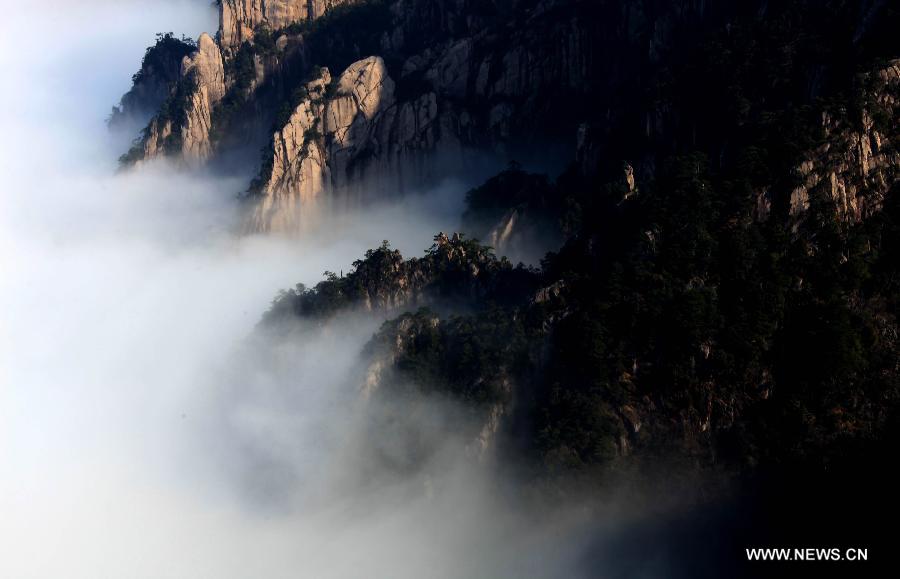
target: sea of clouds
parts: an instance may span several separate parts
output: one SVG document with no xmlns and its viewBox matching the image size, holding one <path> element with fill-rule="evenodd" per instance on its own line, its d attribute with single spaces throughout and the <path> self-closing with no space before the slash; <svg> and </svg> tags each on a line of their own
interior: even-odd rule
<svg viewBox="0 0 900 579">
<path fill-rule="evenodd" d="M 134 135 L 110 134 L 104 122 L 158 31 L 195 36 L 217 28 L 215 8 L 202 0 L 10 3 L 0 13 L 0 68 L 5 79 L 0 95 L 0 514 L 0 576 L 14 579 L 380 577 L 515 577 L 573 576 L 580 544 L 573 536 L 585 515 L 577 509 L 549 516 L 523 509 L 487 474 L 451 448 L 416 476 L 367 480 L 352 457 L 360 435 L 357 372 L 361 352 L 381 321 L 375 317 L 350 317 L 283 342 L 267 342 L 253 330 L 279 289 L 320 280 L 324 270 L 340 271 L 386 237 L 406 255 L 420 255 L 436 232 L 457 226 L 465 184 L 450 181 L 422 196 L 336 216 L 315 234 L 292 238 L 238 235 L 241 208 L 237 200 L 248 179 L 182 172 L 164 162 L 118 174 L 116 160 Z"/>
</svg>

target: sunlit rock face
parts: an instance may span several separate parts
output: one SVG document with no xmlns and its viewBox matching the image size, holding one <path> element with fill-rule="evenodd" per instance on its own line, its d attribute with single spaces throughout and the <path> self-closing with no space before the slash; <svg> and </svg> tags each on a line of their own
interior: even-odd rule
<svg viewBox="0 0 900 579">
<path fill-rule="evenodd" d="M 177 102 L 177 120 L 160 117 L 145 131 L 143 149 L 127 155 L 132 163 L 165 153 L 192 166 L 220 153 L 225 139 L 237 140 L 235 126 L 274 136 L 253 188 L 261 205 L 254 213 L 252 230 L 291 229 L 295 224 L 281 210 L 307 204 L 326 189 L 342 190 L 334 202 L 350 202 L 363 195 L 383 196 L 387 192 L 431 184 L 488 155 L 512 157 L 509 147 L 525 147 L 544 139 L 569 143 L 573 119 L 582 115 L 572 107 L 558 108 L 550 103 L 562 93 L 571 104 L 607 74 L 595 64 L 609 60 L 604 48 L 589 42 L 590 20 L 573 20 L 556 6 L 568 5 L 571 0 L 555 0 L 535 6 L 477 0 L 444 3 L 437 0 L 398 0 L 360 4 L 328 19 L 327 34 L 309 31 L 260 36 L 262 28 L 274 31 L 324 15 L 337 6 L 357 4 L 351 0 L 221 0 L 218 44 L 225 63 L 227 101 L 216 111 L 216 99 L 193 94 Z M 371 103 L 362 101 L 353 89 L 345 95 L 326 95 L 321 103 L 294 101 L 293 91 L 309 81 L 314 65 L 337 59 L 329 73 L 340 77 L 342 86 L 351 81 L 340 69 L 360 68 L 363 84 L 379 85 Z M 382 62 L 374 74 L 349 59 L 372 55 L 390 63 L 390 75 Z M 293 113 L 289 121 L 271 132 L 269 120 L 283 108 Z M 296 52 L 297 70 L 289 70 L 281 52 Z M 208 117 L 216 125 L 210 142 Z M 205 115 L 207 103 L 220 115 Z M 247 104 L 235 114 L 235 102 Z M 504 42 L 496 42 L 501 30 Z"/>
<path fill-rule="evenodd" d="M 211 117 L 213 108 L 225 95 L 225 82 L 222 56 L 218 47 L 208 34 L 202 34 L 198 41 L 198 51 L 191 56 L 184 59 L 182 67 L 182 77 L 193 75 L 196 88 L 191 96 L 186 112 L 185 124 L 182 128 L 182 154 L 185 159 L 191 162 L 205 161 L 210 155 L 211 151 L 209 135 L 212 124 Z"/>
<path fill-rule="evenodd" d="M 323 69 L 319 78 L 307 84 L 307 97 L 297 106 L 284 128 L 273 135 L 274 157 L 272 173 L 264 188 L 266 193 L 292 193 L 304 198 L 315 195 L 321 191 L 324 182 L 330 178 L 332 166 L 341 160 L 347 162 L 362 152 L 366 145 L 372 142 L 372 132 L 382 113 L 393 104 L 394 83 L 387 75 L 383 60 L 378 57 L 371 57 L 352 64 L 334 83 L 328 69 Z"/>
<path fill-rule="evenodd" d="M 258 231 L 276 230 L 289 232 L 303 226 L 302 208 L 326 191 L 363 195 L 366 186 L 376 190 L 401 189 L 410 172 L 415 174 L 415 163 L 404 164 L 417 151 L 434 151 L 437 143 L 437 103 L 432 92 L 412 102 L 398 104 L 394 96 L 395 86 L 381 57 L 373 56 L 353 63 L 335 80 L 327 69 L 322 70 L 319 77 L 306 85 L 306 96 L 294 110 L 286 125 L 273 135 L 271 170 L 258 191 L 261 196 L 253 215 L 251 229 Z"/>
<path fill-rule="evenodd" d="M 212 124 L 212 111 L 225 95 L 225 79 L 222 55 L 216 43 L 209 35 L 204 33 L 198 39 L 196 51 L 182 60 L 180 83 L 170 101 L 176 103 L 175 114 L 160 114 L 153 118 L 145 132 L 140 158 L 134 159 L 136 163 L 157 157 L 173 154 L 191 166 L 201 164 L 211 156 L 210 131 Z"/>
<path fill-rule="evenodd" d="M 731 8 L 717 2 L 682 13 L 665 7 L 643 13 L 632 0 L 611 11 L 574 0 L 498 3 L 487 0 L 392 0 L 388 2 L 222 0 L 217 41 L 204 36 L 196 55 L 190 56 L 199 83 L 167 105 L 145 130 L 140 146 L 126 155 L 127 165 L 165 154 L 186 167 L 231 160 L 240 147 L 252 201 L 247 231 L 297 231 L 311 218 L 311 207 L 323 200 L 342 206 L 432 185 L 449 176 L 460 177 L 485 158 L 554 164 L 553 150 L 567 151 L 577 143 L 582 170 L 589 173 L 629 148 L 628 160 L 634 164 L 626 195 L 633 194 L 639 173 L 654 165 L 645 146 L 669 146 L 678 135 L 679 118 L 654 105 L 652 112 L 636 110 L 624 70 L 655 70 L 662 56 L 656 49 L 645 55 L 645 45 L 674 46 L 673 32 L 687 21 L 702 25 L 728 21 Z M 866 110 L 861 118 L 833 110 L 821 120 L 830 144 L 827 150 L 811 150 L 806 162 L 798 163 L 789 205 L 791 214 L 801 221 L 812 192 L 827 188 L 844 218 L 855 221 L 876 210 L 900 163 L 880 111 Z M 500 251 L 515 245 L 529 219 L 527 212 L 509 210 L 479 237 L 490 240 Z M 872 94 L 880 109 L 893 111 L 897 83 L 889 65 Z M 754 215 L 761 221 L 772 213 L 772 188 L 760 186 Z M 283 28 L 320 17 L 316 27 Z M 224 92 L 219 77 L 218 63 L 224 63 Z M 609 139 L 611 129 L 632 137 Z M 327 80 L 318 68 L 328 63 Z"/>
<path fill-rule="evenodd" d="M 118 105 L 114 107 L 108 123 L 111 128 L 130 128 L 134 125 L 145 126 L 152 116 L 166 100 L 181 77 L 181 67 L 184 56 L 191 54 L 194 49 L 189 43 L 170 34 L 159 34 L 155 45 L 149 47 L 146 51 L 139 70 L 132 78 L 133 84 L 130 90 L 124 94 Z"/>
<path fill-rule="evenodd" d="M 839 217 L 846 222 L 858 222 L 879 210 L 888 191 L 900 177 L 900 152 L 896 138 L 896 125 L 893 121 L 900 106 L 900 60 L 895 60 L 868 76 L 868 87 L 865 92 L 867 104 L 854 116 L 848 114 L 835 115 L 825 111 L 822 115 L 822 128 L 825 138 L 823 144 L 809 153 L 795 171 L 800 183 L 790 194 L 790 214 L 801 219 L 810 206 L 810 193 L 816 190 L 824 191 L 827 198 L 833 201 Z"/>
<path fill-rule="evenodd" d="M 317 18 L 323 15 L 327 10 L 348 0 L 221 0 L 219 12 L 220 40 L 223 50 L 230 50 L 238 47 L 245 41 L 252 41 L 255 27 L 265 25 L 272 30 L 277 30 L 296 23 Z"/>
</svg>

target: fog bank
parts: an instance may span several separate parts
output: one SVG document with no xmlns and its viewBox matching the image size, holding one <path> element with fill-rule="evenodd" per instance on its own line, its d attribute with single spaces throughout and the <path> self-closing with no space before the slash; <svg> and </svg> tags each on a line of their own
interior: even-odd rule
<svg viewBox="0 0 900 579">
<path fill-rule="evenodd" d="M 0 561 L 0 577 L 141 578 L 554 576 L 572 560 L 572 553 L 554 540 L 578 527 L 584 515 L 576 512 L 543 520 L 507 504 L 488 474 L 472 466 L 452 445 L 417 476 L 386 478 L 384 484 L 365 484 L 351 459 L 360 419 L 353 372 L 363 346 L 378 326 L 378 318 L 355 319 L 281 343 L 254 342 L 253 329 L 279 288 L 319 281 L 323 271 L 345 268 L 385 237 L 408 255 L 420 254 L 437 231 L 456 227 L 464 185 L 450 181 L 415 200 L 338 216 L 340 221 L 299 239 L 236 236 L 239 214 L 235 196 L 247 184 L 241 180 L 182 174 L 161 162 L 134 173 L 116 175 L 116 160 L 127 141 L 108 135 L 104 122 L 158 31 L 193 36 L 216 27 L 214 11 L 206 1 L 119 2 L 101 1 L 7 6 L 0 34 L 0 68 L 16 83 L 0 93 L 0 271 L 0 542 L 6 547 Z"/>
</svg>

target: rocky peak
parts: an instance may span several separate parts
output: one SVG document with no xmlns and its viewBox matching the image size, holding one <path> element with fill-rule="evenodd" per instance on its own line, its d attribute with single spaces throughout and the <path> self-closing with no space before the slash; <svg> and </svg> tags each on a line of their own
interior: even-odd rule
<svg viewBox="0 0 900 579">
<path fill-rule="evenodd" d="M 212 109 L 225 96 L 225 83 L 223 61 L 219 48 L 209 35 L 204 33 L 198 40 L 198 51 L 184 59 L 182 65 L 182 78 L 192 77 L 195 88 L 186 110 L 185 123 L 181 128 L 182 136 L 182 154 L 184 159 L 190 162 L 203 162 L 212 154 L 209 137 L 212 124 Z"/>
<path fill-rule="evenodd" d="M 141 69 L 132 76 L 132 87 L 122 98 L 118 106 L 114 107 L 109 122 L 111 127 L 135 123 L 145 125 L 149 119 L 169 97 L 181 76 L 181 67 L 184 56 L 191 54 L 196 48 L 189 39 L 179 39 L 170 33 L 157 35 L 156 43 L 147 49 L 141 63 Z"/>
<path fill-rule="evenodd" d="M 212 124 L 212 110 L 221 101 L 226 91 L 223 59 L 218 46 L 208 34 L 204 33 L 199 36 L 196 50 L 182 60 L 179 80 L 173 92 L 144 131 L 142 139 L 121 160 L 127 164 L 135 164 L 148 159 L 171 155 L 190 165 L 196 165 L 208 159 L 212 152 L 209 135 Z"/>
</svg>

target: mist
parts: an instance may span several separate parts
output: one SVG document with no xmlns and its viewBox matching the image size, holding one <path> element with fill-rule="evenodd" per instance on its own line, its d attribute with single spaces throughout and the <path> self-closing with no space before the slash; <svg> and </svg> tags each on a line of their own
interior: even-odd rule
<svg viewBox="0 0 900 579">
<path fill-rule="evenodd" d="M 420 468 L 383 469 L 370 450 L 402 457 L 409 442 L 403 434 L 370 436 L 382 410 L 359 399 L 361 352 L 383 319 L 349 314 L 324 327 L 310 326 L 276 338 L 254 330 L 279 289 L 320 281 L 324 270 L 343 270 L 386 237 L 408 257 L 421 254 L 436 233 L 457 228 L 468 183 L 449 181 L 417 197 L 324 217 L 321 227 L 298 238 L 240 235 L 242 179 L 183 173 L 161 161 L 127 173 L 117 173 L 116 160 L 131 137 L 108 133 L 104 119 L 126 89 L 145 49 L 162 30 L 192 36 L 217 28 L 214 8 L 204 1 L 130 1 L 6 5 L 0 32 L 0 67 L 11 81 L 0 94 L 0 305 L 0 545 L 0 577 L 39 578 L 454 577 L 536 577 L 597 575 L 582 565 L 588 527 L 593 541 L 625 517 L 611 500 L 599 529 L 596 509 L 580 503 L 553 509 L 528 508 L 507 488 L 510 482 L 477 460 L 444 428 L 456 415 L 452 401 L 418 400 L 428 410 L 412 428 L 430 451 Z"/>
<path fill-rule="evenodd" d="M 423 493 L 422 480 L 391 479 L 363 490 L 349 454 L 359 422 L 352 371 L 362 348 L 377 328 L 379 319 L 354 320 L 283 343 L 259 343 L 253 329 L 279 289 L 320 280 L 323 271 L 344 269 L 386 236 L 407 255 L 419 255 L 437 231 L 455 227 L 461 208 L 463 185 L 449 182 L 411 203 L 389 204 L 358 214 L 340 214 L 339 221 L 301 239 L 237 236 L 240 208 L 236 198 L 246 181 L 183 173 L 161 162 L 128 174 L 116 174 L 116 160 L 130 138 L 109 134 L 104 123 L 110 108 L 126 90 L 145 48 L 161 30 L 192 36 L 216 29 L 215 13 L 207 2 L 162 2 L 61 2 L 8 6 L 0 35 L 0 67 L 10 82 L 0 96 L 2 196 L 0 200 L 0 430 L 0 576 L 13 578 L 179 577 L 238 577 L 458 576 L 481 574 L 515 558 L 508 553 L 554 530 L 508 536 L 519 523 L 511 513 L 488 520 L 483 514 L 493 508 L 487 482 L 450 456 L 431 468 L 440 479 L 440 493 Z M 532 565 L 525 574 L 542 574 Z"/>
</svg>

